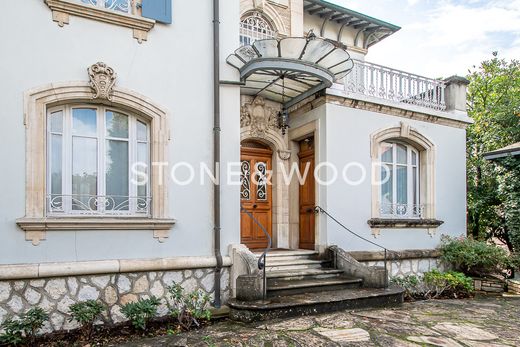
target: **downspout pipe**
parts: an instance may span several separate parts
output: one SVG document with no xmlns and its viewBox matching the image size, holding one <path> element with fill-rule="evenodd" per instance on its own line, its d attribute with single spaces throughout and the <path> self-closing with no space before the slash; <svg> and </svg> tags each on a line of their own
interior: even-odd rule
<svg viewBox="0 0 520 347">
<path fill-rule="evenodd" d="M 223 261 L 221 251 L 221 216 L 220 203 L 221 199 L 220 176 L 221 146 L 220 109 L 220 13 L 219 8 L 220 4 L 220 0 L 213 0 L 213 64 L 214 62 L 213 71 L 213 103 L 214 118 L 213 135 L 213 147 L 214 153 L 213 157 L 214 175 L 218 178 L 214 184 L 214 200 L 213 204 L 214 222 L 214 252 L 216 259 L 214 291 L 215 298 L 214 301 L 214 308 L 221 308 L 221 274 Z"/>
</svg>

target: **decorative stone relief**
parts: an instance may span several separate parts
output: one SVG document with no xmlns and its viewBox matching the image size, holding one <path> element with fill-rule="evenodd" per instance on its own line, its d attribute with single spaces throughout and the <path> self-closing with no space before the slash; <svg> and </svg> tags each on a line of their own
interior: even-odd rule
<svg viewBox="0 0 520 347">
<path fill-rule="evenodd" d="M 281 160 L 286 160 L 290 159 L 291 155 L 291 152 L 287 150 L 278 150 L 278 154 Z"/>
<path fill-rule="evenodd" d="M 241 108 L 241 127 L 251 126 L 251 136 L 255 137 L 266 137 L 266 132 L 270 129 L 277 129 L 277 111 L 274 107 L 267 106 L 263 97 L 256 97 L 251 102 L 244 104 Z"/>
<path fill-rule="evenodd" d="M 93 99 L 106 99 L 112 102 L 112 94 L 116 79 L 117 75 L 113 69 L 102 62 L 97 62 L 99 63 L 94 64 L 88 68 L 88 72 L 90 80 L 90 84 L 95 93 Z"/>
</svg>

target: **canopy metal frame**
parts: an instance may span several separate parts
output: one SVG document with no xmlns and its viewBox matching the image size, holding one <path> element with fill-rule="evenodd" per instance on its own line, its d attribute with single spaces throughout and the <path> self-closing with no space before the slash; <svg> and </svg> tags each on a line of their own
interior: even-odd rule
<svg viewBox="0 0 520 347">
<path fill-rule="evenodd" d="M 305 38 L 292 38 L 259 40 L 250 45 L 241 47 L 228 57 L 227 62 L 239 70 L 241 80 L 244 84 L 241 91 L 245 94 L 256 96 L 260 95 L 269 99 L 282 103 L 285 109 L 289 108 L 320 91 L 330 87 L 337 81 L 343 78 L 353 67 L 353 62 L 345 48 L 341 47 L 328 40 L 312 36 Z"/>
</svg>

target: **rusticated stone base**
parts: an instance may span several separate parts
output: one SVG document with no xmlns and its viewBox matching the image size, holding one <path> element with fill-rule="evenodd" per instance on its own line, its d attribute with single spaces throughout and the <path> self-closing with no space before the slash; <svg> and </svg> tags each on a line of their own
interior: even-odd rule
<svg viewBox="0 0 520 347">
<path fill-rule="evenodd" d="M 406 250 L 395 252 L 387 252 L 387 263 L 390 277 L 412 275 L 421 275 L 426 272 L 436 269 L 443 271 L 447 270 L 446 266 L 439 260 L 440 252 L 434 249 L 432 250 Z M 348 253 L 359 262 L 368 266 L 379 266 L 384 267 L 384 252 L 378 251 L 373 252 L 361 251 Z"/>
<path fill-rule="evenodd" d="M 173 282 L 180 283 L 186 291 L 200 289 L 214 297 L 214 269 L 192 269 L 188 270 L 126 273 L 116 274 L 76 276 L 56 278 L 8 281 L 0 281 L 0 324 L 8 317 L 15 317 L 34 307 L 40 307 L 46 311 L 50 317 L 42 332 L 46 333 L 50 332 L 77 328 L 77 324 L 69 321 L 69 306 L 74 303 L 89 300 L 98 300 L 108 307 L 102 321 L 108 324 L 121 322 L 126 320 L 121 311 L 121 305 L 154 295 L 164 300 L 159 310 L 159 316 L 167 315 L 166 297 L 167 289 Z M 223 268 L 221 282 L 222 294 L 222 301 L 226 303 L 230 296 L 229 268 Z"/>
</svg>

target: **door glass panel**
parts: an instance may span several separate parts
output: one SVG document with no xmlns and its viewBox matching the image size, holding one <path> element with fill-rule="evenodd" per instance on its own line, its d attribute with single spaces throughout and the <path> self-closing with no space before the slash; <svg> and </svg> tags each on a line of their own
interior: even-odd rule
<svg viewBox="0 0 520 347">
<path fill-rule="evenodd" d="M 107 197 L 105 202 L 106 210 L 125 211 L 129 209 L 129 178 L 128 155 L 128 142 L 124 141 L 108 140 L 106 142 L 107 149 L 106 158 L 106 193 Z"/>
<path fill-rule="evenodd" d="M 250 161 L 242 161 L 241 166 L 241 200 L 250 200 L 251 198 L 251 190 L 250 186 L 251 186 L 250 180 L 251 174 L 251 166 Z"/>
<path fill-rule="evenodd" d="M 381 195 L 382 193 L 381 202 L 382 200 L 381 213 L 384 214 L 392 214 L 393 192 L 393 166 L 391 165 L 381 166 L 381 182 L 384 182 L 381 187 Z"/>
<path fill-rule="evenodd" d="M 257 187 L 256 198 L 257 200 L 266 201 L 267 199 L 267 167 L 265 162 L 258 162 L 256 165 L 256 177 Z"/>
<path fill-rule="evenodd" d="M 97 139 L 80 137 L 73 137 L 72 172 L 72 210 L 97 210 L 98 203 L 97 198 Z"/>
<path fill-rule="evenodd" d="M 398 166 L 397 169 L 397 204 L 407 204 L 407 199 L 408 195 L 407 193 L 408 189 L 407 178 L 407 167 L 403 166 Z"/>
</svg>

